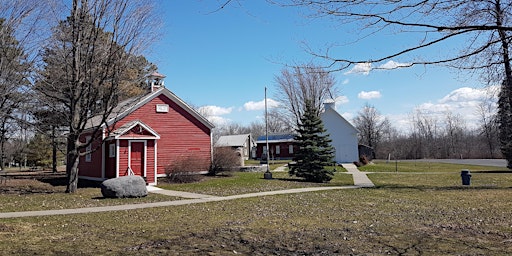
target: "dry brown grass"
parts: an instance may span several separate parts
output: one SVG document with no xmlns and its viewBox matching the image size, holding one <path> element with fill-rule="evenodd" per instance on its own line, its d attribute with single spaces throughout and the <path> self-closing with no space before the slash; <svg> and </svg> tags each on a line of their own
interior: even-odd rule
<svg viewBox="0 0 512 256">
<path fill-rule="evenodd" d="M 239 255 L 512 255 L 512 200 L 512 173 L 475 173 L 470 187 L 460 186 L 460 176 L 456 173 L 378 173 L 369 175 L 378 188 L 331 191 L 250 198 L 229 201 L 115 212 L 9 219 L 0 219 L 0 252 L 6 255 Z M 247 180 L 242 182 L 224 183 L 225 190 L 237 190 L 242 187 L 258 186 L 265 180 L 258 179 L 251 183 Z M 205 191 L 206 187 L 198 186 L 189 189 L 195 192 Z"/>
</svg>

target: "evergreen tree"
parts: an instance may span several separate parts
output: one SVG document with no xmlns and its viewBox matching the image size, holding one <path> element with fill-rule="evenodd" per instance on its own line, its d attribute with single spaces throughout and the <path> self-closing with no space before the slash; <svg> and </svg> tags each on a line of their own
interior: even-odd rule
<svg viewBox="0 0 512 256">
<path fill-rule="evenodd" d="M 512 96 L 511 87 L 505 80 L 502 86 L 498 103 L 499 108 L 498 109 L 499 135 L 503 157 L 507 160 L 507 168 L 512 169 L 512 129 L 511 131 L 512 123 Z"/>
<path fill-rule="evenodd" d="M 311 101 L 306 101 L 304 113 L 300 119 L 297 130 L 298 135 L 295 138 L 299 146 L 299 151 L 298 149 L 293 160 L 297 163 L 290 169 L 289 174 L 304 178 L 306 181 L 319 182 L 327 182 L 331 180 L 333 175 L 333 171 L 325 169 L 324 166 L 332 165 L 334 149 L 331 145 L 331 140 L 325 130 L 322 121 L 319 116 L 319 110 L 314 107 Z"/>
</svg>

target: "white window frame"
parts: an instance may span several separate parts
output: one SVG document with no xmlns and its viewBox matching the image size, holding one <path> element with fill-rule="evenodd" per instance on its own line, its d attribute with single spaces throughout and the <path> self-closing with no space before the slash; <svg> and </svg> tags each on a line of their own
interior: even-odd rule
<svg viewBox="0 0 512 256">
<path fill-rule="evenodd" d="M 294 153 L 293 146 L 294 145 L 289 145 L 289 154 L 293 154 Z"/>
<path fill-rule="evenodd" d="M 92 148 L 92 143 L 90 143 L 86 148 L 85 162 L 91 162 L 92 160 L 92 156 L 91 152 Z M 86 136 L 86 143 L 89 143 L 91 140 L 91 136 Z"/>
<path fill-rule="evenodd" d="M 276 155 L 279 155 L 280 153 L 280 145 L 276 145 L 275 147 Z"/>
<path fill-rule="evenodd" d="M 114 158 L 116 155 L 116 144 L 114 143 L 110 144 L 109 145 L 109 158 Z"/>
</svg>

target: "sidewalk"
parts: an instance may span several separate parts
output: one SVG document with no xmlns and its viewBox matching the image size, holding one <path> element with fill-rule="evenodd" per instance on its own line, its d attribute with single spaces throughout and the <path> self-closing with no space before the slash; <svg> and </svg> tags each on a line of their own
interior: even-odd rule
<svg viewBox="0 0 512 256">
<path fill-rule="evenodd" d="M 375 186 L 372 181 L 368 178 L 366 174 L 358 170 L 356 166 L 353 164 L 342 164 L 342 165 L 348 172 L 348 173 L 352 174 L 355 186 L 368 188 L 369 187 L 375 187 Z"/>
<path fill-rule="evenodd" d="M 183 200 L 167 201 L 150 203 L 132 204 L 109 206 L 69 209 L 36 211 L 10 212 L 0 213 L 0 219 L 5 218 L 31 217 L 36 216 L 43 216 L 88 213 L 92 213 L 129 210 L 147 208 L 173 206 L 193 204 L 209 202 L 215 202 L 247 198 L 267 196 L 299 193 L 319 191 L 334 190 L 351 189 L 369 187 L 374 187 L 374 185 L 368 178 L 365 173 L 359 171 L 355 165 L 352 164 L 342 165 L 353 176 L 354 182 L 354 186 L 314 187 L 282 190 L 261 192 L 227 196 L 216 196 L 201 194 L 180 191 L 166 190 L 150 186 L 148 188 L 148 192 L 178 197 L 189 198 Z"/>
</svg>

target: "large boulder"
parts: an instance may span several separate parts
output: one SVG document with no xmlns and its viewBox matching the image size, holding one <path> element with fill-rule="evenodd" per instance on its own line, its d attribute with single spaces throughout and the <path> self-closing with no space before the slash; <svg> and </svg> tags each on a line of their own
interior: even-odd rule
<svg viewBox="0 0 512 256">
<path fill-rule="evenodd" d="M 133 175 L 129 176 L 124 176 L 116 178 L 109 179 L 102 182 L 101 187 L 100 185 L 102 194 L 105 198 L 116 198 L 139 197 L 143 197 L 147 196 L 148 191 L 147 190 L 145 180 L 140 176 L 136 176 Z"/>
</svg>

